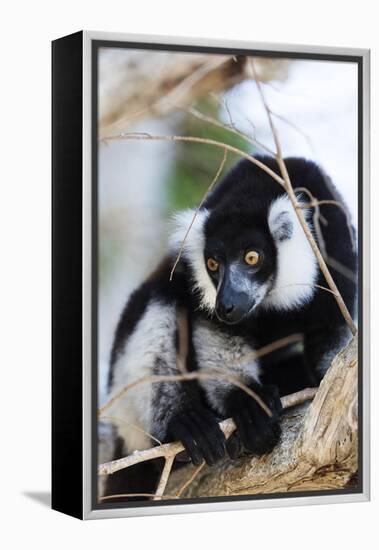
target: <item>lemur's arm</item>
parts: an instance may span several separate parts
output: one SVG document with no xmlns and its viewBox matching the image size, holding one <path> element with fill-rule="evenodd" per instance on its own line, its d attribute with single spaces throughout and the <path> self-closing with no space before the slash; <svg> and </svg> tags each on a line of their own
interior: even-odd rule
<svg viewBox="0 0 379 550">
<path fill-rule="evenodd" d="M 218 378 L 200 381 L 208 401 L 213 408 L 223 418 L 232 417 L 237 425 L 237 431 L 234 437 L 228 441 L 228 453 L 233 458 L 238 455 L 240 448 L 238 438 L 248 452 L 258 455 L 271 451 L 278 441 L 280 436 L 280 428 L 279 421 L 281 408 L 281 403 L 278 390 L 275 386 L 266 386 L 260 383 L 259 374 L 260 370 L 259 363 L 251 358 L 253 350 L 243 338 L 220 333 L 217 329 L 209 324 L 200 323 L 194 333 L 199 369 L 222 369 Z M 272 417 L 268 415 L 252 396 L 235 384 L 236 380 L 241 382 L 259 396 L 272 412 Z"/>
<path fill-rule="evenodd" d="M 129 390 L 123 398 L 117 400 L 109 413 L 115 420 L 119 434 L 125 443 L 125 451 L 129 452 L 152 445 L 147 433 L 163 442 L 180 439 L 195 464 L 199 464 L 204 459 L 211 465 L 225 455 L 225 438 L 218 425 L 219 418 L 204 404 L 198 383 L 194 381 L 165 381 L 151 382 L 147 381 Z M 177 309 L 176 304 L 156 294 L 145 284 L 132 296 L 122 317 L 116 335 L 112 356 L 112 367 L 110 381 L 111 395 L 142 377 L 158 375 L 178 375 L 177 363 L 176 336 L 177 325 L 176 321 Z"/>
<path fill-rule="evenodd" d="M 247 388 L 253 391 L 267 405 L 271 412 L 270 417 L 253 396 L 246 391 L 231 383 L 221 381 L 215 385 L 212 392 L 207 392 L 212 398 L 213 403 L 217 403 L 217 410 L 221 412 L 223 418 L 232 417 L 237 427 L 236 431 L 227 443 L 228 454 L 233 458 L 239 455 L 241 448 L 241 443 L 247 451 L 258 456 L 270 452 L 278 442 L 281 434 L 280 419 L 282 408 L 278 387 L 271 385 L 264 385 L 251 376 L 242 376 L 241 380 Z M 209 388 L 209 384 L 203 382 L 203 385 Z"/>
</svg>

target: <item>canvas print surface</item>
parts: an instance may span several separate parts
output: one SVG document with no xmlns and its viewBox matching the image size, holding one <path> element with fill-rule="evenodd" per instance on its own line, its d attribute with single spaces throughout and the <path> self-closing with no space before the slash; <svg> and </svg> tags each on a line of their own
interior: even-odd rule
<svg viewBox="0 0 379 550">
<path fill-rule="evenodd" d="M 354 60 L 321 56 L 288 56 L 272 53 L 220 52 L 196 49 L 100 44 L 96 50 L 93 75 L 96 155 L 93 188 L 96 205 L 96 345 L 95 478 L 96 506 L 104 508 L 288 496 L 298 496 L 360 491 L 361 480 L 359 441 L 359 343 L 357 333 L 360 318 L 359 279 L 360 254 L 359 121 L 359 66 Z"/>
</svg>

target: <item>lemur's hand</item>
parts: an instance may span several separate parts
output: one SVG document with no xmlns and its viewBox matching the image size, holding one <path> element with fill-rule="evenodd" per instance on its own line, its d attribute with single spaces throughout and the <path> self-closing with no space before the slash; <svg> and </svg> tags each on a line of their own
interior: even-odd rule
<svg viewBox="0 0 379 550">
<path fill-rule="evenodd" d="M 282 407 L 277 386 L 261 386 L 257 384 L 251 388 L 261 397 L 273 413 L 272 417 L 269 417 L 255 399 L 242 390 L 238 389 L 230 391 L 226 401 L 226 406 L 227 416 L 231 416 L 235 421 L 237 428 L 236 434 L 227 445 L 229 455 L 233 458 L 239 455 L 238 442 L 238 437 L 247 451 L 258 456 L 270 452 L 279 441 L 281 430 L 279 423 Z"/>
<path fill-rule="evenodd" d="M 213 465 L 220 460 L 225 457 L 225 437 L 219 426 L 217 417 L 209 410 L 199 404 L 188 407 L 173 417 L 168 426 L 168 435 L 173 439 L 181 441 L 192 461 L 195 465 L 199 465 L 204 459 L 208 465 Z"/>
</svg>

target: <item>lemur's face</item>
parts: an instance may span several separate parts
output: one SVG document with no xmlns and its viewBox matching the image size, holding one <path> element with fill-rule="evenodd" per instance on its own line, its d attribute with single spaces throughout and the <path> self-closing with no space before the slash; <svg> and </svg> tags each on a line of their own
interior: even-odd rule
<svg viewBox="0 0 379 550">
<path fill-rule="evenodd" d="M 241 322 L 262 308 L 268 309 L 291 310 L 302 306 L 313 297 L 318 270 L 316 260 L 287 196 L 281 195 L 273 200 L 267 209 L 254 208 L 248 210 L 228 212 L 226 208 L 210 211 L 203 209 L 198 212 L 194 220 L 194 211 L 190 210 L 177 214 L 175 221 L 175 228 L 171 238 L 171 247 L 176 254 L 181 246 L 190 226 L 192 226 L 184 242 L 183 255 L 187 262 L 194 289 L 200 297 L 200 306 L 218 317 L 223 323 L 234 324 Z"/>
<path fill-rule="evenodd" d="M 230 220 L 222 217 L 218 219 L 211 219 L 205 228 L 204 262 L 209 276 L 216 290 L 215 312 L 219 320 L 228 324 L 234 324 L 239 323 L 253 313 L 271 290 L 274 283 L 277 264 L 277 254 L 274 242 L 267 226 L 253 225 L 248 219 Z"/>
</svg>

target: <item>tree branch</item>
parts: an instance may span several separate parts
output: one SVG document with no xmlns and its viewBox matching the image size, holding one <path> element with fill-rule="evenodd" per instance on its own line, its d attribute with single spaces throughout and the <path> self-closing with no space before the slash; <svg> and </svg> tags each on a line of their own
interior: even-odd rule
<svg viewBox="0 0 379 550">
<path fill-rule="evenodd" d="M 184 450 L 183 445 L 179 442 L 176 442 L 159 445 L 148 450 L 136 451 L 132 454 L 126 457 L 99 465 L 98 470 L 98 475 L 108 475 L 116 472 L 120 470 L 142 462 L 159 458 L 171 459 Z M 317 392 L 317 388 L 308 388 L 301 391 L 282 398 L 282 405 L 284 409 L 303 403 L 312 399 Z M 227 440 L 236 428 L 233 420 L 231 418 L 223 421 L 219 425 Z"/>
<path fill-rule="evenodd" d="M 281 177 L 262 162 L 243 150 L 220 141 L 208 138 L 204 138 L 196 136 L 161 135 L 153 135 L 146 133 L 133 132 L 131 133 L 123 133 L 112 136 L 106 136 L 101 140 L 105 142 L 117 140 L 144 140 L 167 141 L 175 142 L 176 141 L 201 143 L 218 147 L 234 153 L 248 160 L 260 168 L 273 178 L 278 183 L 283 186 L 285 183 L 283 178 Z"/>
<path fill-rule="evenodd" d="M 282 433 L 281 440 L 271 453 L 260 457 L 246 456 L 232 461 L 226 460 L 216 467 L 203 467 L 181 493 L 181 498 L 213 497 L 264 494 L 289 493 L 299 491 L 317 491 L 344 488 L 356 473 L 358 468 L 357 350 L 357 339 L 355 336 L 350 344 L 337 355 L 322 381 L 310 406 L 302 405 L 287 409 L 282 419 Z M 172 472 L 167 488 L 167 494 L 177 494 L 179 489 L 188 481 L 193 466 L 188 466 Z M 292 405 L 298 404 L 296 399 Z M 287 401 L 286 407 L 291 406 Z"/>
<path fill-rule="evenodd" d="M 100 83 L 99 88 L 99 133 L 100 137 L 122 131 L 146 117 L 167 115 L 174 107 L 175 102 L 183 106 L 191 104 L 195 100 L 212 92 L 220 92 L 246 79 L 246 56 L 217 55 L 200 53 L 174 53 L 161 51 L 156 53 L 142 51 L 116 51 L 110 48 L 109 51 L 102 50 L 99 60 Z M 286 77 L 288 61 L 263 58 L 258 61 L 258 71 L 262 80 Z"/>
</svg>

